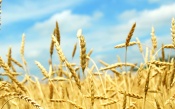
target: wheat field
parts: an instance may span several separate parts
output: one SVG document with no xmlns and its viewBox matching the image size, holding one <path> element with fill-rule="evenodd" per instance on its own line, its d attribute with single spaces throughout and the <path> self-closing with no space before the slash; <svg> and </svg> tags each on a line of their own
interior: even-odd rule
<svg viewBox="0 0 175 109">
<path fill-rule="evenodd" d="M 158 49 L 157 39 L 154 28 L 152 26 L 151 35 L 152 47 L 150 48 L 146 47 L 146 51 L 143 50 L 143 45 L 137 37 L 135 41 L 130 42 L 136 28 L 136 23 L 134 23 L 129 32 L 125 42 L 123 44 L 119 44 L 114 47 L 116 49 L 121 48 L 126 49 L 125 56 L 125 62 L 118 62 L 113 64 L 109 64 L 100 59 L 99 62 L 105 67 L 99 68 L 91 57 L 93 50 L 87 52 L 86 47 L 87 46 L 85 38 L 82 33 L 82 30 L 78 30 L 77 35 L 80 44 L 75 43 L 72 53 L 72 57 L 73 59 L 76 51 L 77 53 L 77 47 L 80 47 L 80 63 L 71 63 L 64 54 L 60 45 L 61 43 L 60 32 L 58 22 L 56 22 L 56 26 L 51 37 L 49 67 L 48 65 L 49 71 L 46 70 L 40 62 L 36 61 L 34 62 L 43 75 L 42 81 L 39 81 L 38 78 L 31 78 L 24 55 L 25 49 L 25 34 L 22 35 L 21 49 L 20 50 L 21 62 L 20 62 L 12 57 L 12 48 L 9 48 L 6 63 L 0 56 L 0 68 L 4 70 L 0 74 L 1 79 L 0 84 L 0 109 L 71 109 L 144 109 L 175 109 L 175 62 L 174 58 L 165 59 L 165 49 L 175 49 L 175 21 L 172 17 L 171 28 L 171 36 L 172 42 L 171 44 L 163 45 Z M 136 46 L 144 58 L 144 63 L 136 64 L 127 62 L 127 51 L 130 46 Z M 16 70 L 16 66 L 24 70 L 23 75 L 25 75 L 21 82 L 17 78 L 22 74 Z M 52 58 L 54 52 L 58 55 L 59 65 L 52 63 Z M 161 59 L 156 55 L 159 51 L 161 54 Z M 120 73 L 117 69 L 117 67 L 123 70 Z M 112 75 L 107 73 L 108 71 L 112 72 Z M 3 79 L 5 77 L 8 79 Z"/>
</svg>

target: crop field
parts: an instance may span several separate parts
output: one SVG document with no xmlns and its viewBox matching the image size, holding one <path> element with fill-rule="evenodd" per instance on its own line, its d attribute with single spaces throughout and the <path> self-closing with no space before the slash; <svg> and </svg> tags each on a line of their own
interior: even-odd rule
<svg viewBox="0 0 175 109">
<path fill-rule="evenodd" d="M 79 53 L 80 59 L 80 63 L 71 63 L 64 54 L 60 45 L 62 43 L 60 39 L 60 33 L 59 26 L 57 22 L 55 28 L 51 37 L 50 52 L 49 66 L 47 68 L 43 67 L 42 63 L 35 61 L 36 65 L 43 75 L 42 82 L 37 78 L 32 78 L 28 70 L 27 63 L 24 55 L 25 49 L 25 36 L 23 33 L 20 51 L 21 61 L 17 60 L 12 57 L 12 48 L 10 47 L 8 51 L 7 59 L 0 57 L 0 69 L 4 69 L 0 73 L 1 80 L 0 83 L 0 109 L 175 109 L 175 61 L 173 57 L 165 58 L 167 53 L 165 53 L 165 49 L 175 49 L 175 19 L 172 17 L 171 26 L 171 35 L 172 43 L 164 45 L 162 44 L 161 48 L 158 48 L 157 40 L 154 28 L 153 26 L 151 33 L 152 48 L 146 47 L 146 51 L 143 50 L 143 45 L 137 37 L 135 41 L 130 41 L 136 27 L 136 23 L 133 24 L 123 44 L 119 44 L 114 47 L 116 49 L 121 48 L 125 49 L 125 62 L 121 62 L 119 61 L 113 64 L 109 64 L 100 59 L 99 62 L 104 66 L 100 69 L 91 57 L 93 50 L 87 51 L 86 48 L 89 44 L 86 44 L 85 36 L 83 36 L 81 29 L 77 31 L 77 36 L 79 40 L 79 43 L 75 44 L 72 53 L 72 59 L 77 51 L 77 47 L 81 47 Z M 141 53 L 144 59 L 144 63 L 136 64 L 127 62 L 127 51 L 130 46 L 135 46 Z M 58 55 L 59 64 L 54 64 L 52 57 L 54 53 Z M 21 75 L 23 75 L 23 80 L 17 80 Z M 18 72 L 19 67 L 24 72 Z M 160 52 L 161 56 L 156 55 Z M 49 67 L 49 71 L 45 70 Z M 119 71 L 116 69 L 122 69 Z"/>
</svg>

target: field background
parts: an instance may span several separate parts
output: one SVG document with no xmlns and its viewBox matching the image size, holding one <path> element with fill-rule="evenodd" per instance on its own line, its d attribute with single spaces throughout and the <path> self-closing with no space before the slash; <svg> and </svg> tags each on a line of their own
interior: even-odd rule
<svg viewBox="0 0 175 109">
<path fill-rule="evenodd" d="M 0 107 L 7 109 L 21 109 L 42 108 L 46 109 L 73 108 L 94 109 L 98 108 L 107 109 L 114 108 L 129 109 L 152 108 L 165 109 L 174 108 L 174 70 L 175 22 L 173 17 L 175 16 L 175 2 L 172 0 L 167 1 L 151 0 L 141 2 L 137 0 L 119 1 L 112 0 L 108 2 L 104 1 L 91 1 L 76 0 L 73 2 L 52 0 L 52 2 L 48 1 L 24 1 L 12 2 L 8 0 L 1 2 L 1 8 L 0 53 L 0 86 L 1 90 L 0 101 Z"/>
</svg>

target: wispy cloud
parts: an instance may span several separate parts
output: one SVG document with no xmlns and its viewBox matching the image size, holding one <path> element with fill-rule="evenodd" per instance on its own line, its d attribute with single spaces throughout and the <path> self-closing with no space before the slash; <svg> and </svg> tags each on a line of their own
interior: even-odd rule
<svg viewBox="0 0 175 109">
<path fill-rule="evenodd" d="M 173 0 L 148 0 L 149 3 L 156 3 L 160 4 L 173 3 L 175 1 Z"/>
<path fill-rule="evenodd" d="M 49 1 L 37 1 L 32 0 L 28 1 L 21 1 L 15 2 L 3 1 L 2 9 L 3 11 L 2 19 L 6 19 L 4 20 L 3 21 L 3 25 L 11 23 L 16 21 L 27 20 L 35 20 L 41 18 L 43 18 L 43 16 L 47 16 L 59 11 L 66 9 L 71 8 L 81 3 L 82 1 L 83 0 L 79 0 L 69 1 L 68 0 L 60 1 L 55 0 Z"/>
<path fill-rule="evenodd" d="M 143 37 L 149 35 L 150 31 L 151 31 L 151 27 L 154 26 L 156 30 L 160 31 L 160 32 L 166 28 L 167 28 L 168 31 L 171 23 L 171 19 L 175 16 L 175 12 L 174 8 L 175 6 L 175 2 L 174 4 L 164 5 L 158 8 L 151 10 L 145 10 L 141 11 L 135 10 L 129 10 L 122 13 L 119 17 L 120 21 L 123 22 L 121 25 L 117 25 L 115 28 L 116 31 L 122 31 L 127 30 L 123 28 L 131 27 L 132 23 L 136 22 L 137 23 L 136 32 L 135 32 L 137 37 Z M 169 34 L 168 32 L 167 34 Z"/>
</svg>

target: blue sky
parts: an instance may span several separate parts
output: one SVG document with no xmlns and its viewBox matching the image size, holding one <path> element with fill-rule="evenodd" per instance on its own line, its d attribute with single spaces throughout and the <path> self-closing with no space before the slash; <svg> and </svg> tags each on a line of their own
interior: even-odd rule
<svg viewBox="0 0 175 109">
<path fill-rule="evenodd" d="M 135 32 L 132 38 L 133 41 L 137 36 L 141 41 L 142 43 L 148 46 L 151 46 L 151 42 L 150 37 L 151 27 L 154 26 L 156 35 L 158 39 L 159 47 L 162 43 L 167 44 L 171 44 L 171 33 L 170 35 L 171 20 L 175 15 L 175 0 L 76 0 L 72 1 L 68 0 L 23 0 L 3 0 L 2 5 L 1 23 L 2 22 L 0 33 L 0 57 L 1 55 L 5 61 L 6 59 L 6 55 L 8 51 L 8 47 L 12 46 L 12 56 L 20 61 L 20 53 L 21 37 L 24 32 L 26 36 L 25 57 L 28 63 L 29 68 L 31 73 L 37 76 L 41 75 L 38 69 L 34 63 L 35 59 L 40 62 L 48 69 L 49 51 L 51 35 L 55 26 L 55 22 L 58 21 L 60 27 L 61 37 L 61 45 L 64 53 L 70 62 L 79 62 L 79 52 L 78 50 L 75 57 L 72 61 L 71 56 L 73 46 L 77 41 L 76 34 L 78 29 L 82 28 L 86 40 L 87 46 L 87 51 L 89 51 L 92 47 L 94 50 L 92 57 L 97 63 L 99 59 L 103 60 L 111 64 L 117 62 L 117 55 L 120 56 L 122 61 L 124 61 L 124 57 L 125 49 L 114 49 L 114 46 L 118 44 L 124 43 L 128 33 L 133 23 L 136 22 L 137 24 Z M 137 47 L 130 47 L 128 51 L 128 62 L 143 62 L 143 58 Z M 58 61 L 56 51 L 54 55 L 55 65 Z"/>
</svg>

